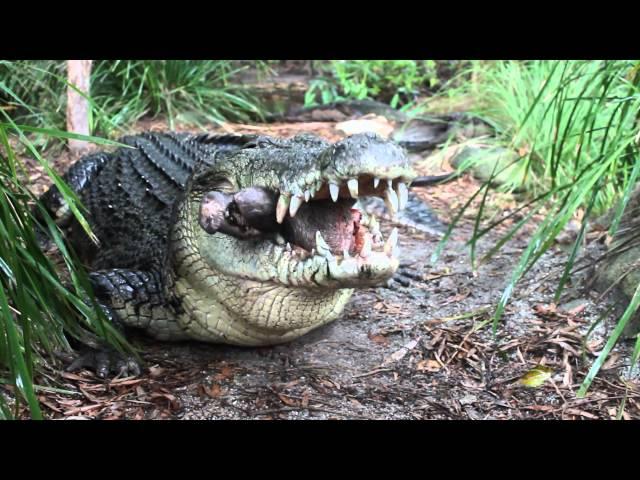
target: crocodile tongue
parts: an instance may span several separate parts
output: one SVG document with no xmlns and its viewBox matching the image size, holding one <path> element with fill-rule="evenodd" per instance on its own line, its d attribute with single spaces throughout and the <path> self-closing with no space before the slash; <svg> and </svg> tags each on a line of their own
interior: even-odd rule
<svg viewBox="0 0 640 480">
<path fill-rule="evenodd" d="M 287 216 L 282 225 L 282 236 L 289 242 L 310 251 L 316 247 L 316 232 L 320 232 L 323 238 L 329 247 L 331 252 L 335 254 L 342 254 L 345 250 L 351 252 L 356 251 L 359 243 L 358 238 L 363 232 L 364 228 L 359 225 L 361 215 L 359 211 L 352 208 L 355 202 L 353 199 L 341 199 L 336 202 L 329 200 L 318 200 L 302 204 L 294 217 Z"/>
</svg>

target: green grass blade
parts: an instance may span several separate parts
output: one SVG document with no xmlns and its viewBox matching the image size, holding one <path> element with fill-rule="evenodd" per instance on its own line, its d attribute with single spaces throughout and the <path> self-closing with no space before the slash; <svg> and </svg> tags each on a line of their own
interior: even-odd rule
<svg viewBox="0 0 640 480">
<path fill-rule="evenodd" d="M 640 305 L 640 284 L 634 294 L 629 305 L 618 322 L 612 333 L 610 335 L 604 347 L 591 367 L 581 386 L 576 395 L 577 398 L 584 398 L 592 382 L 604 363 L 609 354 L 617 342 L 627 324 L 637 310 Z M 637 356 L 634 350 L 634 355 L 637 361 Z M 637 343 L 636 348 L 637 351 Z"/>
</svg>

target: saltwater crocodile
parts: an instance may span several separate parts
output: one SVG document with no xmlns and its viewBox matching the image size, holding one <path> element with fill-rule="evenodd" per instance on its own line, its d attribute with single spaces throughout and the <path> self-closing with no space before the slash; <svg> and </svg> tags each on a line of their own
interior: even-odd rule
<svg viewBox="0 0 640 480">
<path fill-rule="evenodd" d="M 161 340 L 189 339 L 249 346 L 281 344 L 337 319 L 355 288 L 382 285 L 390 279 L 398 268 L 397 229 L 384 239 L 375 218 L 353 208 L 358 197 L 379 196 L 393 213 L 406 206 L 409 185 L 415 177 L 403 148 L 372 134 L 355 135 L 333 144 L 312 135 L 300 135 L 288 140 L 262 136 L 150 133 L 120 139 L 129 148 L 89 155 L 72 166 L 64 177 L 86 206 L 90 224 L 99 241 L 99 247 L 89 240 L 77 223 L 54 186 L 42 200 L 65 228 L 74 247 L 91 269 L 90 276 L 96 295 L 111 318 L 125 326 L 140 328 Z M 99 373 L 108 374 L 108 360 L 97 360 Z"/>
</svg>

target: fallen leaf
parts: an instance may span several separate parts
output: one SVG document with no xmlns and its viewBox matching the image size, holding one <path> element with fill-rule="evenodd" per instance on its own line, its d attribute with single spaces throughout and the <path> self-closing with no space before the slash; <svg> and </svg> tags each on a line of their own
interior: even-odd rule
<svg viewBox="0 0 640 480">
<path fill-rule="evenodd" d="M 375 335 L 369 334 L 369 339 L 375 343 L 379 345 L 388 346 L 389 342 L 388 338 L 382 335 L 377 334 Z"/>
<path fill-rule="evenodd" d="M 542 304 L 538 304 L 533 307 L 533 310 L 538 314 L 543 316 L 548 315 L 552 316 L 556 313 L 557 309 L 557 305 L 555 304 L 551 304 L 547 306 L 541 305 Z"/>
<path fill-rule="evenodd" d="M 520 383 L 525 386 L 532 388 L 536 388 L 540 386 L 547 380 L 551 378 L 553 371 L 551 368 L 543 365 L 538 365 L 529 371 L 520 379 Z"/>
<path fill-rule="evenodd" d="M 417 363 L 417 370 L 420 371 L 435 372 L 439 371 L 442 367 L 438 361 L 430 359 L 428 360 L 423 360 Z"/>
<path fill-rule="evenodd" d="M 206 395 L 212 398 L 218 398 L 222 393 L 222 389 L 220 385 L 216 383 L 214 383 L 208 389 L 207 387 L 203 385 L 203 390 Z"/>
<path fill-rule="evenodd" d="M 611 353 L 609 357 L 602 366 L 601 369 L 602 371 L 609 370 L 617 366 L 617 363 L 620 358 L 620 354 L 613 352 L 615 353 Z"/>
<path fill-rule="evenodd" d="M 399 361 L 411 350 L 418 344 L 418 340 L 412 340 L 405 345 L 401 348 L 389 356 L 382 364 L 386 364 Z"/>
<path fill-rule="evenodd" d="M 547 412 L 554 411 L 555 407 L 548 405 L 531 405 L 533 406 L 528 406 L 520 407 L 523 409 L 530 410 Z"/>
<path fill-rule="evenodd" d="M 223 366 L 218 374 L 215 375 L 214 378 L 217 381 L 221 381 L 232 378 L 234 376 L 235 370 L 233 367 L 229 366 Z"/>
<path fill-rule="evenodd" d="M 156 365 L 155 366 L 149 367 L 149 371 L 150 375 L 152 378 L 156 378 L 160 376 L 164 373 L 165 369 Z"/>
<path fill-rule="evenodd" d="M 598 418 L 597 416 L 586 411 L 573 408 L 567 408 L 565 411 L 567 414 L 580 416 L 585 418 L 597 420 Z"/>
<path fill-rule="evenodd" d="M 299 405 L 298 401 L 288 397 L 285 395 L 278 393 L 278 396 L 282 402 L 289 406 L 299 406 Z"/>
</svg>

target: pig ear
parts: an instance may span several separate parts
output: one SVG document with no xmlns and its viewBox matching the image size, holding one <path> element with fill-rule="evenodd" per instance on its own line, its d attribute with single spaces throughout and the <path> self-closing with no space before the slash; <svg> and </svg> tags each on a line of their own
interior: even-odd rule
<svg viewBox="0 0 640 480">
<path fill-rule="evenodd" d="M 199 224 L 208 234 L 216 234 L 225 221 L 224 214 L 227 207 L 231 200 L 231 197 L 220 192 L 212 191 L 204 195 L 201 202 L 199 214 Z"/>
</svg>

